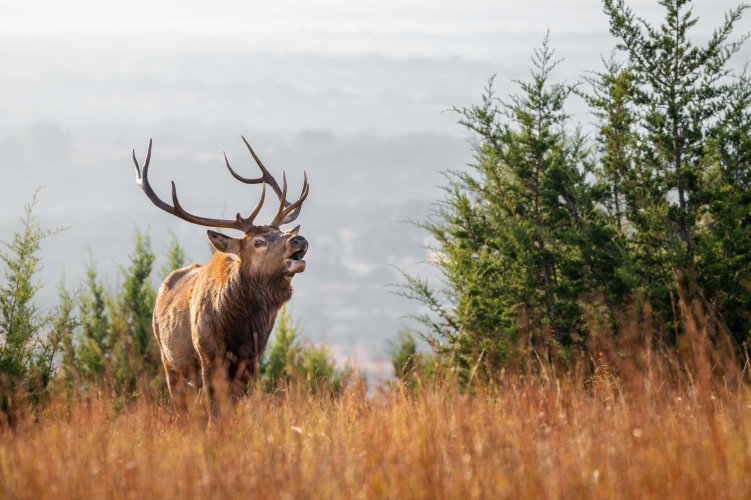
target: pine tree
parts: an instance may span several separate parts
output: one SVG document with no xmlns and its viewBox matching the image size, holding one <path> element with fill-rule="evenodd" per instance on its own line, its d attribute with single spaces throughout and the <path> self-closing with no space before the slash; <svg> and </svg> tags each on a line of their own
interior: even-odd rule
<svg viewBox="0 0 751 500">
<path fill-rule="evenodd" d="M 90 382 L 96 380 L 104 374 L 111 354 L 111 346 L 108 340 L 108 335 L 111 328 L 107 312 L 106 294 L 103 285 L 98 279 L 96 267 L 93 257 L 90 257 L 86 265 L 86 281 L 84 289 L 79 297 L 80 327 L 76 349 L 76 364 L 79 374 Z"/>
<path fill-rule="evenodd" d="M 108 314 L 111 319 L 111 325 L 108 342 L 111 347 L 112 363 L 118 391 L 128 397 L 135 389 L 139 378 L 156 382 L 161 373 L 158 347 L 153 336 L 151 323 L 155 299 L 155 294 L 151 281 L 151 274 L 155 255 L 151 249 L 149 236 L 137 231 L 135 238 L 135 245 L 128 267 L 123 270 L 124 278 L 119 293 L 110 301 Z"/>
<path fill-rule="evenodd" d="M 34 304 L 34 297 L 41 287 L 36 278 L 41 267 L 39 252 L 43 240 L 60 230 L 43 230 L 36 221 L 34 211 L 37 201 L 38 191 L 25 207 L 22 219 L 22 231 L 13 233 L 11 241 L 2 243 L 6 250 L 0 250 L 0 259 L 5 267 L 4 280 L 0 285 L 0 413 L 12 418 L 14 409 L 28 396 L 31 402 L 37 402 L 43 397 L 54 370 L 53 362 L 59 346 L 55 328 L 50 328 L 50 317 Z"/>
<path fill-rule="evenodd" d="M 166 255 L 167 259 L 167 263 L 162 269 L 162 278 L 166 277 L 169 273 L 186 265 L 187 257 L 184 249 L 180 244 L 175 235 L 173 233 Z"/>
<path fill-rule="evenodd" d="M 76 352 L 74 344 L 74 332 L 78 325 L 79 320 L 75 313 L 76 303 L 76 299 L 66 287 L 64 278 L 61 278 L 58 293 L 58 298 L 59 302 L 52 314 L 51 318 L 53 331 L 55 336 L 55 342 L 59 344 L 62 355 L 60 366 L 62 373 L 62 378 L 68 394 L 72 392 L 77 373 L 77 361 Z"/>
<path fill-rule="evenodd" d="M 280 310 L 277 318 L 272 340 L 261 369 L 267 388 L 272 391 L 282 386 L 284 382 L 289 382 L 290 372 L 294 371 L 300 352 L 295 328 L 286 305 Z"/>
<path fill-rule="evenodd" d="M 696 45 L 688 35 L 698 21 L 690 9 L 691 0 L 658 0 L 665 10 L 664 22 L 656 27 L 635 16 L 622 0 L 604 0 L 605 11 L 609 18 L 611 32 L 619 41 L 618 47 L 627 59 L 626 65 L 634 78 L 633 100 L 638 120 L 639 137 L 639 163 L 633 170 L 634 177 L 630 195 L 634 205 L 629 213 L 634 230 L 631 240 L 633 254 L 641 274 L 640 279 L 649 299 L 665 318 L 670 317 L 677 273 L 679 280 L 700 280 L 699 255 L 711 193 L 706 181 L 711 163 L 711 145 L 714 126 L 723 115 L 730 95 L 728 61 L 740 48 L 746 37 L 729 42 L 732 31 L 748 6 L 744 4 L 728 12 L 723 23 L 703 46 Z"/>
<path fill-rule="evenodd" d="M 547 38 L 534 54 L 531 82 L 518 82 L 521 92 L 505 104 L 494 97 L 491 82 L 480 105 L 460 110 L 460 123 L 478 135 L 472 172 L 453 174 L 444 199 L 430 221 L 423 225 L 439 243 L 435 251 L 447 285 L 448 309 L 423 280 L 407 278 L 407 295 L 423 302 L 434 314 L 423 317 L 433 333 L 427 336 L 434 348 L 466 377 L 481 363 L 491 374 L 530 345 L 556 355 L 584 341 L 585 327 L 579 301 L 585 298 L 612 303 L 620 281 L 616 275 L 618 253 L 610 249 L 615 234 L 598 208 L 603 195 L 586 180 L 593 168 L 583 136 L 576 130 L 571 132 L 564 106 L 574 87 L 551 82 L 551 73 L 557 64 Z"/>
<path fill-rule="evenodd" d="M 328 350 L 325 346 L 319 346 L 301 343 L 286 304 L 280 311 L 276 321 L 276 325 L 269 348 L 261 364 L 260 370 L 266 390 L 273 392 L 283 389 L 290 384 L 305 387 L 314 393 L 320 392 L 337 393 L 341 390 L 345 382 L 352 374 L 347 369 L 341 370 L 337 367 Z"/>
<path fill-rule="evenodd" d="M 598 158 L 595 170 L 600 189 L 604 191 L 602 200 L 619 233 L 623 233 L 635 202 L 627 198 L 634 195 L 634 174 L 636 147 L 638 143 L 638 137 L 635 129 L 637 119 L 634 108 L 634 78 L 632 70 L 612 58 L 604 61 L 604 70 L 586 78 L 591 87 L 590 93 L 582 93 L 597 120 L 597 131 L 596 138 Z"/>
<path fill-rule="evenodd" d="M 413 332 L 401 332 L 396 341 L 392 343 L 389 353 L 394 375 L 401 385 L 408 389 L 416 389 L 420 381 L 424 383 L 433 380 L 435 376 L 430 357 L 426 354 L 418 351 L 417 338 Z"/>
<path fill-rule="evenodd" d="M 720 315 L 737 341 L 748 349 L 751 336 L 751 127 L 751 82 L 746 75 L 742 75 L 733 87 L 727 102 L 727 107 L 713 132 L 709 150 L 712 156 L 707 175 L 708 197 L 708 214 L 703 221 L 704 227 L 702 234 L 700 259 L 698 266 L 700 270 L 699 282 L 713 311 Z"/>
<path fill-rule="evenodd" d="M 138 355 L 144 356 L 147 352 L 149 341 L 153 338 L 151 330 L 152 315 L 155 301 L 155 295 L 150 277 L 155 256 L 151 249 L 149 236 L 139 232 L 135 236 L 135 248 L 130 257 L 130 264 L 126 270 L 120 298 L 121 311 L 125 314 L 129 329 L 132 333 Z"/>
</svg>

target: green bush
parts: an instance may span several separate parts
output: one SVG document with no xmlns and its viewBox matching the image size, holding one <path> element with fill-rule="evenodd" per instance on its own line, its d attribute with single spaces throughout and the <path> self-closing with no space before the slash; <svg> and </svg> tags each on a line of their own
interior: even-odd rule
<svg viewBox="0 0 751 500">
<path fill-rule="evenodd" d="M 61 305 L 53 311 L 43 311 L 33 301 L 41 285 L 36 279 L 41 266 L 39 252 L 43 240 L 59 230 L 44 230 L 37 224 L 34 211 L 38 196 L 36 192 L 30 203 L 25 206 L 24 215 L 21 219 L 21 230 L 14 232 L 11 241 L 1 243 L 4 249 L 0 251 L 0 259 L 4 267 L 3 279 L 0 283 L 0 414 L 11 420 L 15 412 L 24 408 L 27 403 L 37 404 L 44 398 L 55 371 L 54 361 L 61 343 L 71 324 L 72 301 L 67 293 L 63 293 Z"/>
<path fill-rule="evenodd" d="M 261 377 L 265 388 L 272 393 L 293 386 L 306 388 L 315 393 L 325 392 L 333 394 L 339 393 L 345 384 L 353 375 L 350 369 L 339 369 L 328 350 L 325 346 L 318 346 L 300 342 L 295 328 L 286 305 L 280 311 L 276 322 L 276 326 L 269 346 L 261 364 Z"/>
<path fill-rule="evenodd" d="M 411 332 L 404 331 L 399 334 L 396 340 L 392 342 L 389 354 L 395 378 L 406 388 L 412 390 L 416 388 L 421 384 L 435 382 L 435 361 L 432 356 L 418 351 L 418 345 L 416 335 Z"/>
</svg>

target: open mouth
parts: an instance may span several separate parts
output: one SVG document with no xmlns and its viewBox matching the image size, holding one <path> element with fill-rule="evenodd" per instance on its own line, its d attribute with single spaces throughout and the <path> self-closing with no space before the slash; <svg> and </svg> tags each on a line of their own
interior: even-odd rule
<svg viewBox="0 0 751 500">
<path fill-rule="evenodd" d="M 294 254 L 289 255 L 287 259 L 288 271 L 291 274 L 302 272 L 305 270 L 306 264 L 305 260 L 303 260 L 304 255 L 305 256 L 307 249 L 297 250 Z"/>
</svg>

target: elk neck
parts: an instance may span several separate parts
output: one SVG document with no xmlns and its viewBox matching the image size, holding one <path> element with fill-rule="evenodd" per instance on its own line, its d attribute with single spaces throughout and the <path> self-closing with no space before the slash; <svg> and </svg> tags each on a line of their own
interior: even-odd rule
<svg viewBox="0 0 751 500">
<path fill-rule="evenodd" d="M 269 317 L 272 324 L 278 310 L 291 298 L 292 293 L 291 280 L 283 276 L 273 277 L 261 276 L 253 272 L 249 266 L 243 266 L 239 260 L 229 255 L 216 252 L 210 260 L 207 266 L 210 270 L 213 278 L 218 281 L 217 293 L 215 300 L 216 308 L 238 321 L 243 321 L 254 324 L 264 330 L 261 324 L 266 323 Z"/>
</svg>

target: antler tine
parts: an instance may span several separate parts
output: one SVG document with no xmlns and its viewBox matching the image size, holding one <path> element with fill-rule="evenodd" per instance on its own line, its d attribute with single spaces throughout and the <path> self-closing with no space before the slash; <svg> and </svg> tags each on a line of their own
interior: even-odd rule
<svg viewBox="0 0 751 500">
<path fill-rule="evenodd" d="M 292 222 L 298 218 L 301 208 L 301 206 L 306 199 L 309 193 L 310 186 L 306 178 L 299 199 L 288 207 L 285 211 L 285 217 L 282 224 L 286 224 Z"/>
<path fill-rule="evenodd" d="M 244 219 L 238 215 L 235 220 L 214 219 L 197 216 L 185 211 L 180 204 L 177 196 L 175 183 L 171 180 L 173 205 L 170 205 L 159 198 L 151 187 L 148 181 L 148 169 L 150 164 L 152 145 L 152 140 L 150 140 L 147 155 L 143 167 L 141 168 L 135 156 L 135 150 L 133 150 L 133 157 L 137 175 L 136 182 L 143 190 L 149 199 L 159 208 L 186 221 L 203 226 L 227 228 L 239 230 L 245 232 L 249 231 L 253 226 L 253 219 L 259 210 L 264 198 L 265 188 L 259 204 L 249 218 Z"/>
<path fill-rule="evenodd" d="M 168 212 L 173 213 L 174 208 L 160 199 L 152 189 L 148 181 L 148 171 L 150 163 L 152 149 L 153 139 L 150 139 L 146 157 L 143 167 L 140 167 L 135 154 L 135 149 L 133 149 L 133 158 L 135 165 L 137 177 L 136 182 L 143 190 L 149 199 L 158 207 Z"/>
<path fill-rule="evenodd" d="M 263 177 L 256 179 L 247 179 L 238 175 L 231 167 L 225 153 L 225 162 L 231 174 L 236 178 L 245 183 L 254 184 L 263 183 L 263 188 L 260 200 L 248 218 L 244 218 L 238 213 L 234 220 L 215 219 L 198 216 L 190 213 L 183 209 L 178 199 L 175 182 L 171 180 L 172 194 L 172 205 L 165 202 L 155 194 L 148 180 L 148 171 L 150 164 L 153 141 L 150 139 L 146 158 L 142 168 L 138 162 L 134 148 L 132 152 L 136 173 L 136 181 L 150 200 L 159 208 L 186 221 L 203 226 L 235 229 L 248 233 L 254 226 L 253 221 L 260 211 L 265 200 L 266 185 L 270 185 L 279 198 L 280 202 L 279 208 L 272 224 L 277 226 L 294 221 L 299 214 L 301 205 L 308 195 L 309 187 L 306 172 L 300 198 L 292 204 L 286 201 L 287 187 L 286 173 L 283 173 L 283 188 L 280 189 L 277 182 L 261 162 L 243 136 L 244 141 L 263 173 Z"/>
<path fill-rule="evenodd" d="M 136 180 L 137 184 L 141 185 L 142 179 L 142 171 L 140 166 L 136 158 L 135 149 L 132 150 L 132 155 L 135 166 L 136 176 Z M 152 143 L 152 139 L 150 139 L 147 154 L 144 165 L 143 172 L 144 176 L 146 173 L 146 171 L 150 162 Z"/>
<path fill-rule="evenodd" d="M 134 148 L 132 151 L 132 156 L 135 166 L 136 176 L 136 180 L 137 184 L 141 185 L 141 169 L 136 157 L 135 150 Z M 147 155 L 145 162 L 145 166 L 147 167 L 150 161 L 150 156 L 152 144 L 152 139 L 150 139 L 149 144 Z"/>
<path fill-rule="evenodd" d="M 309 191 L 309 185 L 306 174 L 305 172 L 303 186 L 300 197 L 298 200 L 284 207 L 280 206 L 280 208 L 272 223 L 274 225 L 283 225 L 294 221 L 298 217 L 302 203 L 304 202 L 308 195 Z M 286 191 L 286 177 L 285 179 L 285 193 Z"/>
<path fill-rule="evenodd" d="M 276 181 L 266 169 L 260 163 L 263 173 L 262 177 L 253 179 L 244 177 L 238 174 L 230 165 L 225 151 L 223 152 L 225 163 L 232 176 L 241 182 L 248 184 L 255 184 L 266 183 L 272 186 L 278 196 L 281 192 Z"/>
<path fill-rule="evenodd" d="M 266 183 L 273 189 L 280 201 L 280 208 L 272 224 L 277 225 L 286 224 L 293 221 L 298 217 L 301 205 L 307 195 L 307 190 L 309 186 L 306 172 L 304 175 L 304 181 L 301 193 L 301 199 L 294 203 L 290 203 L 286 198 L 286 176 L 284 176 L 283 181 L 284 186 L 281 190 L 278 183 L 271 174 L 260 159 L 244 136 L 241 136 L 244 143 L 262 172 L 262 176 L 258 178 L 246 178 L 238 174 L 232 168 L 225 153 L 225 163 L 232 176 L 243 183 L 250 184 Z"/>
<path fill-rule="evenodd" d="M 257 205 L 253 211 L 250 215 L 247 220 L 252 224 L 255 218 L 260 211 L 263 205 L 265 198 L 265 193 L 267 184 L 264 182 L 263 184 L 261 197 Z M 237 216 L 239 219 L 240 215 L 238 212 Z"/>
<path fill-rule="evenodd" d="M 284 212 L 284 210 L 288 204 L 286 201 L 286 195 L 288 186 L 286 178 L 286 173 L 287 172 L 283 171 L 283 181 L 282 196 L 280 197 L 280 201 L 279 208 L 276 215 L 273 220 L 272 224 L 277 225 L 281 222 L 279 215 Z"/>
<path fill-rule="evenodd" d="M 271 224 L 274 225 L 280 225 L 283 218 L 283 214 L 285 209 L 288 204 L 286 201 L 287 186 L 286 173 L 287 172 L 283 171 L 283 182 L 282 195 L 280 196 L 280 200 L 279 207 L 275 216 Z"/>
<path fill-rule="evenodd" d="M 265 166 L 243 135 L 241 137 L 252 156 L 262 172 L 262 176 L 258 178 L 247 178 L 240 175 L 235 172 L 230 165 L 227 158 L 226 153 L 224 154 L 225 158 L 225 163 L 228 169 L 233 176 L 234 177 L 241 182 L 248 184 L 258 184 L 265 182 L 274 190 L 278 197 L 281 196 L 281 190 L 277 182 L 270 172 Z"/>
<path fill-rule="evenodd" d="M 304 179 L 303 186 L 301 192 L 300 198 L 295 202 L 286 207 L 285 211 L 285 215 L 283 220 L 280 224 L 286 224 L 294 221 L 298 216 L 301 208 L 302 202 L 306 199 L 309 189 L 309 185 L 306 171 L 304 171 Z"/>
</svg>

